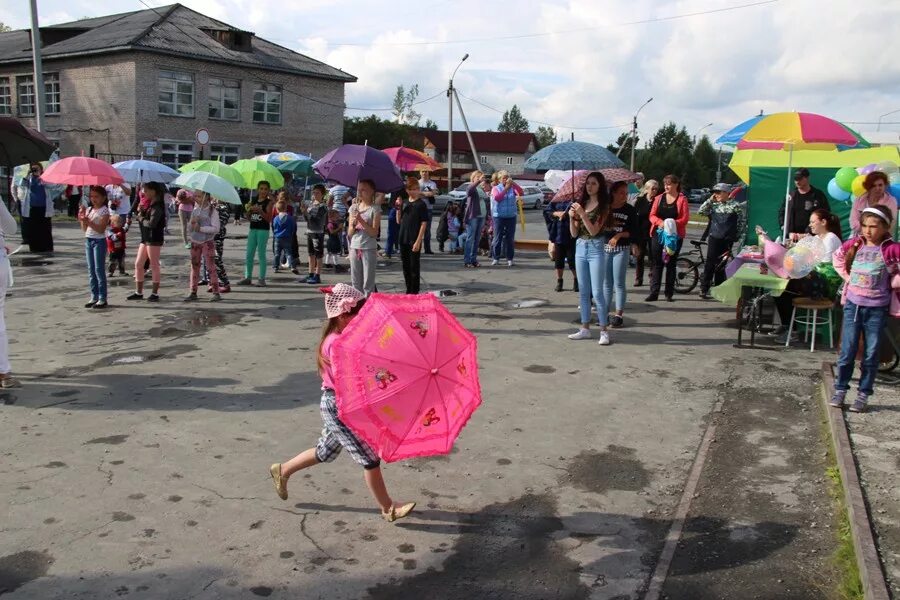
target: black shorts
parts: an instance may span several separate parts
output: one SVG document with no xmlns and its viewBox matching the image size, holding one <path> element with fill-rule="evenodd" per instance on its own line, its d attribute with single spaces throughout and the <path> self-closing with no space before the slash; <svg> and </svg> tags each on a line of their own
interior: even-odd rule
<svg viewBox="0 0 900 600">
<path fill-rule="evenodd" d="M 318 258 L 322 258 L 324 254 L 324 234 L 307 233 L 307 245 L 308 255 Z"/>
</svg>

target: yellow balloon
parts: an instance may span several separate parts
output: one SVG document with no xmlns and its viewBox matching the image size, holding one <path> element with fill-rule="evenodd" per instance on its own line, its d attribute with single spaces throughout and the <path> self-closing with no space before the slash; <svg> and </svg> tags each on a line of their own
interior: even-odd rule
<svg viewBox="0 0 900 600">
<path fill-rule="evenodd" d="M 853 181 L 851 187 L 852 194 L 857 197 L 863 195 L 866 191 L 863 185 L 866 177 L 865 175 L 858 175 Z"/>
</svg>

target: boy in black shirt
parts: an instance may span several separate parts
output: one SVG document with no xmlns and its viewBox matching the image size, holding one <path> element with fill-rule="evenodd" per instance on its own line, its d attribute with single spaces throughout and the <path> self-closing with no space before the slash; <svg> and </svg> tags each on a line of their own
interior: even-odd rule
<svg viewBox="0 0 900 600">
<path fill-rule="evenodd" d="M 418 294 L 420 289 L 420 259 L 424 235 L 428 222 L 428 208 L 420 197 L 420 184 L 414 180 L 410 180 L 405 187 L 410 199 L 397 214 L 396 218 L 399 225 L 399 246 L 407 294 Z"/>
</svg>

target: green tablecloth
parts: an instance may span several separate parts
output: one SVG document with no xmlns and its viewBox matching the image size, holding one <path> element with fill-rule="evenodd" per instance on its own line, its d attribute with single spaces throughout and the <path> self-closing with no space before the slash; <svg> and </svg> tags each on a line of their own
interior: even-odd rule
<svg viewBox="0 0 900 600">
<path fill-rule="evenodd" d="M 741 295 L 744 286 L 767 289 L 773 297 L 780 296 L 785 289 L 789 281 L 772 274 L 760 274 L 758 264 L 745 264 L 730 278 L 720 285 L 712 288 L 711 295 L 717 300 L 731 306 L 736 306 Z"/>
</svg>

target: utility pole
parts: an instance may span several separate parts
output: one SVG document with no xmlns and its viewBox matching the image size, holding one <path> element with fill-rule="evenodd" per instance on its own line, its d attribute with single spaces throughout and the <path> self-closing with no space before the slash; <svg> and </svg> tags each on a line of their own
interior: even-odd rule
<svg viewBox="0 0 900 600">
<path fill-rule="evenodd" d="M 479 171 L 482 170 L 482 166 L 480 162 L 480 158 L 477 152 L 462 106 L 455 88 L 453 90 L 453 95 L 456 101 L 457 107 L 460 113 L 472 154 L 474 164 Z"/>
<path fill-rule="evenodd" d="M 33 63 L 33 85 L 35 104 L 36 130 L 43 132 L 43 119 L 45 112 L 45 97 L 42 70 L 41 43 L 37 10 L 36 0 L 30 0 L 31 22 L 31 32 Z"/>
<path fill-rule="evenodd" d="M 635 145 L 637 125 L 637 117 L 641 110 L 654 99 L 651 97 L 637 110 L 635 114 L 633 119 L 631 140 L 630 163 L 630 169 L 633 173 L 634 170 L 635 150 Z"/>
<path fill-rule="evenodd" d="M 451 75 L 447 92 L 449 113 L 448 126 L 448 172 L 447 181 L 448 187 L 447 192 L 449 193 L 453 188 L 452 184 L 453 172 L 453 100 L 454 94 L 453 79 L 456 73 L 464 61 L 470 56 L 467 52 L 462 58 Z"/>
</svg>

